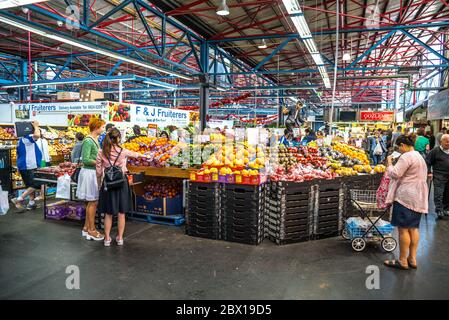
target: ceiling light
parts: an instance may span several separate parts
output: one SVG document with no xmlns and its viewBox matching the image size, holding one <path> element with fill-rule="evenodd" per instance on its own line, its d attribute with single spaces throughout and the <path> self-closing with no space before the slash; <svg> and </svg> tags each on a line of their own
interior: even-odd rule
<svg viewBox="0 0 449 320">
<path fill-rule="evenodd" d="M 324 65 L 324 61 L 323 61 L 320 53 L 312 53 L 311 55 L 316 65 L 320 66 Z"/>
<path fill-rule="evenodd" d="M 303 42 L 310 53 L 314 53 L 318 52 L 317 48 L 313 39 L 304 39 Z"/>
<path fill-rule="evenodd" d="M 262 39 L 261 45 L 260 43 L 258 46 L 258 48 L 261 49 L 266 49 L 267 47 L 267 45 L 265 39 Z"/>
<path fill-rule="evenodd" d="M 139 60 L 120 54 L 110 50 L 104 49 L 77 41 L 75 41 L 66 36 L 53 34 L 37 28 L 33 27 L 27 25 L 11 19 L 7 18 L 0 14 L 0 21 L 10 25 L 39 35 L 83 49 L 87 51 L 91 51 L 119 60 L 126 62 L 159 72 L 165 73 L 171 75 L 187 80 L 192 80 L 191 76 L 188 76 L 155 66 Z"/>
<path fill-rule="evenodd" d="M 176 87 L 174 87 L 168 84 L 163 83 L 158 81 L 153 81 L 147 80 L 142 82 L 148 84 L 152 85 L 157 86 L 168 89 L 172 90 L 176 90 Z"/>
<path fill-rule="evenodd" d="M 291 18 L 301 38 L 312 38 L 311 32 L 305 19 L 303 15 L 299 16 L 292 16 Z"/>
<path fill-rule="evenodd" d="M 346 51 L 343 55 L 342 60 L 345 61 L 350 61 L 351 59 L 351 55 L 347 52 Z"/>
<path fill-rule="evenodd" d="M 302 12 L 301 7 L 300 9 L 299 3 L 295 0 L 283 0 L 283 3 L 287 10 L 289 14 L 299 13 Z"/>
<path fill-rule="evenodd" d="M 2 0 L 4 1 L 0 1 L 0 9 L 3 9 L 15 7 L 22 6 L 34 3 L 43 2 L 48 0 Z M 25 12 L 23 13 L 29 13 L 27 12 L 29 11 Z"/>
<path fill-rule="evenodd" d="M 91 79 L 76 79 L 64 81 L 47 81 L 35 82 L 31 84 L 31 86 L 37 86 L 58 85 L 73 84 L 77 85 L 78 83 L 111 82 L 122 80 L 122 81 L 131 80 L 135 80 L 135 76 L 131 76 L 129 77 L 123 77 L 119 79 L 110 78 L 106 79 L 104 79 L 97 77 L 95 79 L 89 78 Z M 2 88 L 14 88 L 29 87 L 30 85 L 29 83 L 25 84 L 19 84 L 2 86 Z"/>
<path fill-rule="evenodd" d="M 226 3 L 226 0 L 222 0 L 222 2 L 220 6 L 218 8 L 216 12 L 216 14 L 222 16 L 226 16 L 230 14 L 229 8 Z"/>
</svg>

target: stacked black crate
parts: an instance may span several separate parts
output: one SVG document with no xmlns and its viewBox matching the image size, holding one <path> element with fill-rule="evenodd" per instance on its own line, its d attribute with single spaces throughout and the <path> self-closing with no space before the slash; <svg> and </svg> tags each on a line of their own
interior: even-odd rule
<svg viewBox="0 0 449 320">
<path fill-rule="evenodd" d="M 310 239 L 313 225 L 314 187 L 313 182 L 304 182 L 300 183 L 292 182 L 271 182 L 267 191 L 267 207 L 265 220 L 266 232 L 268 238 L 279 245 L 306 241 Z"/>
<path fill-rule="evenodd" d="M 264 232 L 265 193 L 265 184 L 259 185 L 250 185 L 224 184 L 222 190 L 221 196 L 222 206 L 221 239 L 226 241 L 257 245 L 263 241 L 265 235 Z"/>
<path fill-rule="evenodd" d="M 371 174 L 363 174 L 365 175 L 360 175 L 344 177 L 343 176 L 344 201 L 344 217 L 346 218 L 359 216 L 359 212 L 354 206 L 351 200 L 350 190 L 371 190 L 373 187 L 373 180 Z"/>
<path fill-rule="evenodd" d="M 212 239 L 220 239 L 221 236 L 220 231 L 221 215 L 220 192 L 221 186 L 217 183 L 199 183 L 189 182 L 186 194 L 186 234 L 191 236 Z"/>
<path fill-rule="evenodd" d="M 341 233 L 343 226 L 343 219 L 344 201 L 345 197 L 342 180 L 338 178 L 333 180 L 321 180 L 315 187 L 315 201 L 314 212 L 313 235 L 313 239 L 319 239 L 337 236 Z"/>
</svg>

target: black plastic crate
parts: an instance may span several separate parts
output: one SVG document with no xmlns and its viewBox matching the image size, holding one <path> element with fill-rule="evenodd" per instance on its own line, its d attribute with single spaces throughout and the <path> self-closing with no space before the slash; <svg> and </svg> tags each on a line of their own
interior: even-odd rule
<svg viewBox="0 0 449 320">
<path fill-rule="evenodd" d="M 306 213 L 310 211 L 310 207 L 308 206 L 294 207 L 285 207 L 281 204 L 275 205 L 271 205 L 271 204 L 267 206 L 267 208 L 269 211 L 279 213 L 283 215 L 293 214 Z"/>
<path fill-rule="evenodd" d="M 210 232 L 202 232 L 198 230 L 194 229 L 186 229 L 186 234 L 193 237 L 205 238 L 206 239 L 218 240 L 220 239 L 220 235 L 218 233 Z"/>
<path fill-rule="evenodd" d="M 284 245 L 298 243 L 299 243 L 311 240 L 309 236 L 305 236 L 301 237 L 301 236 L 295 238 L 287 239 L 280 239 L 270 235 L 267 238 L 278 245 Z"/>
<path fill-rule="evenodd" d="M 276 219 L 280 221 L 289 221 L 293 220 L 293 221 L 305 219 L 310 219 L 311 217 L 310 213 L 309 212 L 305 212 L 293 214 L 281 214 L 273 212 L 267 212 L 266 215 L 267 218 Z"/>
<path fill-rule="evenodd" d="M 225 199 L 221 202 L 221 206 L 224 208 L 233 210 L 238 211 L 251 211 L 249 212 L 258 211 L 263 211 L 265 206 L 265 202 L 263 201 L 230 201 L 229 199 L 225 200 Z"/>
<path fill-rule="evenodd" d="M 238 215 L 234 214 L 236 215 L 222 215 L 221 217 L 221 221 L 225 222 L 229 222 L 234 221 L 238 224 L 251 223 L 259 222 L 263 222 L 265 218 L 265 214 L 249 215 Z"/>
<path fill-rule="evenodd" d="M 318 240 L 330 238 L 336 237 L 340 235 L 341 234 L 337 231 L 328 231 L 330 232 L 325 232 L 313 235 L 312 238 L 314 240 Z"/>
<path fill-rule="evenodd" d="M 300 226 L 309 225 L 310 223 L 310 221 L 309 217 L 301 218 L 303 219 L 289 220 L 279 219 L 273 218 L 269 216 L 270 217 L 266 217 L 265 220 L 268 224 L 276 226 L 284 226 L 288 227 L 295 226 Z"/>
</svg>

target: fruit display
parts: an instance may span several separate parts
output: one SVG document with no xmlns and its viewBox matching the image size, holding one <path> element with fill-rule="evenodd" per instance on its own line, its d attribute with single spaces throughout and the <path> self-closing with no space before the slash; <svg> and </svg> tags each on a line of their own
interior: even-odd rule
<svg viewBox="0 0 449 320">
<path fill-rule="evenodd" d="M 74 142 L 73 141 L 69 142 L 62 140 L 57 140 L 52 143 L 50 143 L 48 147 L 49 151 L 49 155 L 52 157 L 60 155 L 70 155 L 72 150 L 74 146 Z"/>
<path fill-rule="evenodd" d="M 130 105 L 128 104 L 116 103 L 110 103 L 109 108 L 109 121 L 120 122 L 130 122 Z"/>
<path fill-rule="evenodd" d="M 17 171 L 15 172 L 13 172 L 12 176 L 12 180 L 15 181 L 22 181 L 22 178 L 19 172 Z"/>
<path fill-rule="evenodd" d="M 202 159 L 203 146 L 199 144 L 192 144 L 178 143 L 179 151 L 177 155 L 170 158 L 169 161 L 170 166 L 189 168 L 199 167 L 202 163 L 201 159 Z"/>
<path fill-rule="evenodd" d="M 65 133 L 65 137 L 72 139 L 75 139 L 75 134 L 79 132 L 80 132 L 86 136 L 90 134 L 90 131 L 88 127 L 84 127 L 78 126 L 77 127 L 69 126 L 67 131 Z"/>
<path fill-rule="evenodd" d="M 10 127 L 4 128 L 0 127 L 0 139 L 15 139 L 15 132 L 14 128 Z"/>
<path fill-rule="evenodd" d="M 265 162 L 266 160 L 263 146 L 252 146 L 245 143 L 234 145 L 228 145 L 222 146 L 204 162 L 204 166 L 209 167 L 214 167 L 219 168 L 224 166 L 233 169 L 241 169 L 245 168 L 258 170 L 265 168 Z"/>
<path fill-rule="evenodd" d="M 57 177 L 64 176 L 62 175 L 67 174 L 70 176 L 72 175 L 77 167 L 77 163 L 65 162 L 56 166 L 41 168 L 38 169 L 38 172 L 55 175 Z"/>
<path fill-rule="evenodd" d="M 97 114 L 79 114 L 75 115 L 73 114 L 69 114 L 68 117 L 68 125 L 71 126 L 88 126 L 89 123 L 92 118 L 101 118 L 101 115 Z"/>
<path fill-rule="evenodd" d="M 368 158 L 364 150 L 358 148 L 344 143 L 336 143 L 332 145 L 332 150 L 338 152 L 346 157 L 348 162 L 348 164 L 344 166 L 350 167 L 356 164 L 365 165 L 369 165 L 370 163 Z"/>
<path fill-rule="evenodd" d="M 130 142 L 123 144 L 123 147 L 129 150 L 137 152 L 148 156 L 144 158 L 130 158 L 128 161 L 129 164 L 133 166 L 140 166 L 161 167 L 170 166 L 168 160 L 172 157 L 176 156 L 180 151 L 180 147 L 177 146 L 178 143 L 174 141 L 170 141 L 166 138 L 143 137 L 139 137 Z"/>
<path fill-rule="evenodd" d="M 276 164 L 283 166 L 288 170 L 290 168 L 299 164 L 305 165 L 309 165 L 315 168 L 327 168 L 327 159 L 319 155 L 318 150 L 312 147 L 306 147 L 304 146 L 299 148 L 295 147 L 287 147 L 281 144 L 278 148 L 278 154 L 273 154 L 270 158 L 271 163 Z"/>
<path fill-rule="evenodd" d="M 315 179 L 334 179 L 337 175 L 329 169 L 317 169 L 310 165 L 306 165 L 299 163 L 286 170 L 284 166 L 276 166 L 270 176 L 271 181 L 291 181 L 300 182 L 309 181 Z"/>
<path fill-rule="evenodd" d="M 180 195 L 183 189 L 182 180 L 176 179 L 159 179 L 157 180 L 153 179 L 147 182 L 149 183 L 144 187 L 145 193 L 143 197 L 147 200 L 151 201 L 155 198 L 173 198 Z"/>
</svg>

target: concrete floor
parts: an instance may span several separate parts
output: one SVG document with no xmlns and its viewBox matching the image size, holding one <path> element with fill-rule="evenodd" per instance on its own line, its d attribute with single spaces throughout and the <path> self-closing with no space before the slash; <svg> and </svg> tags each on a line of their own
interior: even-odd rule
<svg viewBox="0 0 449 320">
<path fill-rule="evenodd" d="M 0 216 L 0 299 L 449 299 L 449 220 L 435 223 L 433 215 L 423 219 L 418 261 L 420 269 L 405 271 L 386 269 L 381 262 L 393 255 L 380 252 L 381 248 L 369 247 L 362 253 L 352 251 L 350 244 L 339 238 L 335 238 L 282 246 L 277 246 L 266 239 L 260 246 L 253 246 L 194 238 L 185 235 L 183 228 L 162 226 L 136 222 L 128 222 L 124 247 L 103 248 L 102 242 L 85 241 L 80 235 L 80 224 L 75 222 L 43 220 L 41 208 L 35 212 L 17 213 L 11 211 L 5 216 Z M 380 269 L 380 289 L 368 290 L 364 284 L 368 276 L 365 272 L 368 265 L 377 265 Z M 77 265 L 80 270 L 80 290 L 68 290 L 65 285 L 68 276 L 65 272 L 68 265 Z"/>
</svg>

